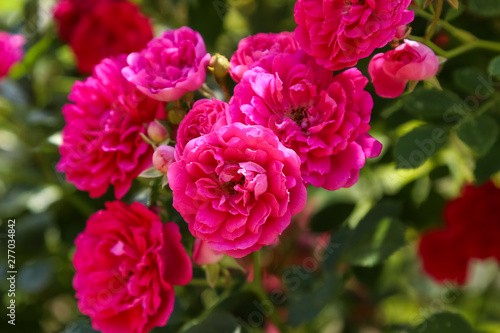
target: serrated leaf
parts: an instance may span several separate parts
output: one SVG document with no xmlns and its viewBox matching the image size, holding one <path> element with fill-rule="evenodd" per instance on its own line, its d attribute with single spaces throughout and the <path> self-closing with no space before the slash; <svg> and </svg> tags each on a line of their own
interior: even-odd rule
<svg viewBox="0 0 500 333">
<path fill-rule="evenodd" d="M 327 231 L 337 229 L 350 215 L 354 209 L 355 204 L 347 203 L 334 203 L 327 206 L 314 215 L 311 220 L 310 225 L 311 231 L 318 233 L 327 232 Z"/>
<path fill-rule="evenodd" d="M 482 115 L 478 117 L 468 117 L 463 120 L 457 125 L 456 129 L 458 137 L 472 149 L 481 155 L 486 154 L 491 148 L 497 139 L 498 133 L 498 125 L 494 119 L 487 115 Z"/>
<path fill-rule="evenodd" d="M 164 176 L 164 174 L 155 168 L 153 167 L 150 168 L 145 170 L 139 175 L 139 177 L 146 178 L 156 178 Z"/>
<path fill-rule="evenodd" d="M 444 146 L 448 139 L 449 133 L 448 128 L 434 125 L 424 125 L 414 129 L 399 139 L 399 141 L 395 144 L 393 152 L 397 168 L 404 169 L 412 169 L 420 166 L 430 157 L 439 151 Z"/>
<path fill-rule="evenodd" d="M 460 111 L 464 104 L 460 97 L 450 91 L 446 90 L 441 91 L 434 89 L 416 89 L 415 91 L 404 98 L 404 109 L 412 115 L 426 119 L 443 119 L 448 114 L 456 110 Z"/>
<path fill-rule="evenodd" d="M 458 314 L 447 312 L 442 312 L 429 317 L 423 322 L 412 330 L 411 333 L 472 333 L 474 332 L 472 328 L 468 322 L 464 318 Z"/>
<path fill-rule="evenodd" d="M 493 58 L 490 63 L 488 69 L 489 74 L 492 76 L 500 76 L 500 56 L 496 56 L 498 57 Z"/>
</svg>

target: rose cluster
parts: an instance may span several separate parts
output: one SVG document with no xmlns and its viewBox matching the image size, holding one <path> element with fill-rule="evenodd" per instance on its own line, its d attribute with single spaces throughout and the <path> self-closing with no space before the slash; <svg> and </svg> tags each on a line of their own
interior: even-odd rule
<svg viewBox="0 0 500 333">
<path fill-rule="evenodd" d="M 470 185 L 464 187 L 462 195 L 454 200 L 449 202 L 445 208 L 444 217 L 446 223 L 444 228 L 431 231 L 423 235 L 420 242 L 419 251 L 422 261 L 424 270 L 437 281 L 450 281 L 465 285 L 468 275 L 468 268 L 472 260 L 481 260 L 492 258 L 500 262 L 500 244 L 497 239 L 500 232 L 500 189 L 491 181 L 477 187 Z"/>
<path fill-rule="evenodd" d="M 308 185 L 334 190 L 354 186 L 367 159 L 380 155 L 382 144 L 368 134 L 373 102 L 372 96 L 365 90 L 369 81 L 357 68 L 349 68 L 378 48 L 405 35 L 406 26 L 414 16 L 407 10 L 410 0 L 361 1 L 298 0 L 295 7 L 296 31 L 273 34 L 264 33 L 242 39 L 230 62 L 218 55 L 213 59 L 207 51 L 201 34 L 187 27 L 167 31 L 153 39 L 150 21 L 142 15 L 136 5 L 122 0 L 61 0 L 54 11 L 60 35 L 74 49 L 81 72 L 93 71 L 85 81 L 76 83 L 63 110 L 66 122 L 58 167 L 77 188 L 97 197 L 104 195 L 112 184 L 116 199 L 124 198 L 135 178 L 154 166 L 172 190 L 174 207 L 188 224 L 189 231 L 196 239 L 193 259 L 200 264 L 216 263 L 224 254 L 239 258 L 275 242 L 306 204 Z M 74 263 L 77 271 L 74 283 L 81 311 L 91 317 L 95 328 L 107 332 L 145 332 L 166 323 L 173 307 L 173 285 L 185 285 L 191 277 L 191 264 L 181 244 L 178 227 L 172 223 L 162 224 L 159 217 L 139 203 L 127 204 L 116 200 L 91 217 L 84 233 L 78 237 Z M 397 81 L 392 90 L 401 93 L 408 80 L 426 79 L 438 70 L 431 54 L 410 40 L 395 50 L 374 59 L 370 69 L 375 87 Z M 207 70 L 211 71 L 223 90 L 229 95 L 225 81 L 228 73 L 237 84 L 227 103 L 213 97 L 195 100 L 194 91 L 211 92 L 204 86 Z"/>
</svg>

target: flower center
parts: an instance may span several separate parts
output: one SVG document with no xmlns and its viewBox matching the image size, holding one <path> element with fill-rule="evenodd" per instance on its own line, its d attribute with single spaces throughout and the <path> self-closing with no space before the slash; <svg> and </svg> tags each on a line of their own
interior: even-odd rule
<svg viewBox="0 0 500 333">
<path fill-rule="evenodd" d="M 307 108 L 303 107 L 292 110 L 288 117 L 292 120 L 304 131 L 308 129 L 310 125 L 309 120 L 306 116 L 306 114 Z"/>
<path fill-rule="evenodd" d="M 239 179 L 233 178 L 233 179 L 222 184 L 221 187 L 222 191 L 230 195 L 238 194 L 235 188 L 235 186 L 240 185 L 244 185 L 245 181 L 245 177 L 244 176 L 240 176 Z"/>
</svg>

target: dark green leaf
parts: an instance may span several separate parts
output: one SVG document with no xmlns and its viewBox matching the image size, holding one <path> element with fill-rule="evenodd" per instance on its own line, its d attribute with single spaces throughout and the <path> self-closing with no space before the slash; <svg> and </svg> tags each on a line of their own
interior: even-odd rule
<svg viewBox="0 0 500 333">
<path fill-rule="evenodd" d="M 448 140 L 449 132 L 448 128 L 432 125 L 424 125 L 414 129 L 399 139 L 399 140 L 394 147 L 394 157 L 397 168 L 406 169 L 416 168 L 420 166 L 430 157 L 440 150 L 447 141 Z"/>
<path fill-rule="evenodd" d="M 212 313 L 204 320 L 200 323 L 193 326 L 182 332 L 187 333 L 234 333 L 238 332 L 239 328 L 238 323 L 234 317 L 228 313 L 224 312 L 217 311 Z"/>
<path fill-rule="evenodd" d="M 488 69 L 489 74 L 492 76 L 500 76 L 500 56 L 496 56 L 498 57 L 493 58 L 490 63 Z"/>
<path fill-rule="evenodd" d="M 477 184 L 483 183 L 489 180 L 492 175 L 500 170 L 500 141 L 497 137 L 497 140 L 493 146 L 486 155 L 483 156 L 476 161 L 476 166 L 474 172 Z"/>
<path fill-rule="evenodd" d="M 452 114 L 460 113 L 464 106 L 462 100 L 455 94 L 447 90 L 441 91 L 434 89 L 423 89 L 421 88 L 408 95 L 404 100 L 404 107 L 406 111 L 415 116 L 425 119 L 441 119 L 446 120 Z"/>
<path fill-rule="evenodd" d="M 52 264 L 47 260 L 24 264 L 19 272 L 18 281 L 19 289 L 29 292 L 33 293 L 41 291 L 45 289 L 50 283 L 52 279 L 53 273 L 53 269 Z"/>
<path fill-rule="evenodd" d="M 496 0 L 469 0 L 469 11 L 473 13 L 481 15 L 481 16 L 492 17 L 499 15 L 500 15 L 500 1 Z"/>
<path fill-rule="evenodd" d="M 484 98 L 491 96 L 495 90 L 494 89 L 491 82 L 488 78 L 485 73 L 478 69 L 471 67 L 466 68 L 462 68 L 454 72 L 454 80 L 457 87 L 465 93 L 469 94 L 472 96 L 478 96 Z"/>
<path fill-rule="evenodd" d="M 426 320 L 412 330 L 412 333 L 473 333 L 473 330 L 468 322 L 461 316 L 457 314 L 446 312 L 442 312 L 444 313 L 439 313 L 427 318 Z"/>
<path fill-rule="evenodd" d="M 312 217 L 310 225 L 311 231 L 319 233 L 325 232 L 336 229 L 349 217 L 353 210 L 355 205 L 350 203 L 334 203 L 324 208 Z"/>
<path fill-rule="evenodd" d="M 78 321 L 68 325 L 64 331 L 61 333 L 98 333 L 98 331 L 94 330 L 89 323 L 88 323 L 83 320 Z"/>
<path fill-rule="evenodd" d="M 468 117 L 464 119 L 457 125 L 456 129 L 458 137 L 472 149 L 481 155 L 483 155 L 487 153 L 496 141 L 498 134 L 498 125 L 494 119 L 487 115 L 482 115 L 478 117 Z"/>
</svg>

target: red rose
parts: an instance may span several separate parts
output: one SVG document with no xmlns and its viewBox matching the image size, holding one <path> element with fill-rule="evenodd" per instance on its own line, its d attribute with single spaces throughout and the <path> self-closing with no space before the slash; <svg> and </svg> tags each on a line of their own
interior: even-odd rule
<svg viewBox="0 0 500 333">
<path fill-rule="evenodd" d="M 105 58 L 142 50 L 153 37 L 152 27 L 148 18 L 142 14 L 136 5 L 127 1 L 100 0 L 80 1 L 65 0 L 59 3 L 54 12 L 55 19 L 58 25 L 60 37 L 69 43 L 76 56 L 79 72 L 90 73 L 95 65 Z"/>
</svg>

